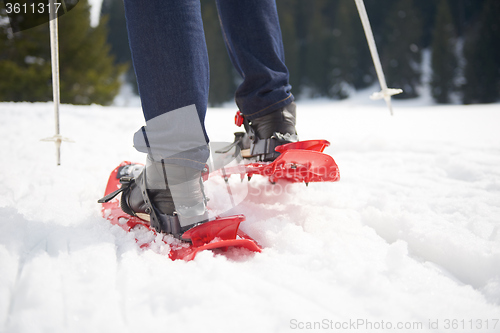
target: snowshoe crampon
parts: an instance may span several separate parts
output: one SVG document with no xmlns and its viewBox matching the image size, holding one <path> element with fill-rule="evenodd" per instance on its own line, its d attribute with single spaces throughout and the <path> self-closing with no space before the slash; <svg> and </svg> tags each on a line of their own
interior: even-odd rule
<svg viewBox="0 0 500 333">
<path fill-rule="evenodd" d="M 168 254 L 170 259 L 175 260 L 180 259 L 188 261 L 194 259 L 197 253 L 204 250 L 209 250 L 220 249 L 224 251 L 231 247 L 244 248 L 254 252 L 260 252 L 261 248 L 252 238 L 239 229 L 240 223 L 246 219 L 243 215 L 234 215 L 236 216 L 220 217 L 191 228 L 182 235 L 182 241 L 167 236 L 161 237 L 161 243 L 170 249 Z M 119 226 L 128 232 L 130 231 L 144 229 L 148 232 L 156 236 L 156 231 L 151 227 L 147 218 L 143 218 L 136 216 L 132 216 L 126 213 L 121 209 L 119 195 L 117 197 L 107 202 L 103 202 L 101 210 L 104 218 L 108 220 L 113 224 Z M 119 171 L 122 167 L 133 164 L 131 162 L 125 161 L 111 172 L 105 192 L 105 196 L 109 195 L 117 190 L 121 187 Z M 158 237 L 150 237 L 145 241 L 136 237 L 136 241 L 139 243 L 141 248 L 149 248 L 154 242 L 158 242 Z"/>
<path fill-rule="evenodd" d="M 237 174 L 241 176 L 247 175 L 249 180 L 253 175 L 260 175 L 268 178 L 271 184 L 281 180 L 294 183 L 299 182 L 303 182 L 307 185 L 311 182 L 331 182 L 338 181 L 340 177 L 338 166 L 331 156 L 322 152 L 330 143 L 326 140 L 308 140 L 290 143 L 278 146 L 275 150 L 281 154 L 272 162 L 257 162 L 223 168 L 223 177 L 227 180 L 230 175 Z"/>
</svg>

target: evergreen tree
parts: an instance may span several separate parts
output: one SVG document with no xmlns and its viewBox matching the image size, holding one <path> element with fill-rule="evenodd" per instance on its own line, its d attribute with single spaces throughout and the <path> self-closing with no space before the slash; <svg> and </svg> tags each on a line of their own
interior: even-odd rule
<svg viewBox="0 0 500 333">
<path fill-rule="evenodd" d="M 298 13 L 297 12 L 297 2 L 302 0 L 276 0 L 277 5 L 285 53 L 285 60 L 290 76 L 290 84 L 292 85 L 294 94 L 299 95 L 301 86 L 300 57 L 299 53 L 300 47 L 300 39 L 297 31 L 298 27 L 297 20 Z"/>
<path fill-rule="evenodd" d="M 128 39 L 125 16 L 124 5 L 122 0 L 103 0 L 100 14 L 101 20 L 106 19 L 106 25 L 108 29 L 107 40 L 108 44 L 111 46 L 110 51 L 114 56 L 116 63 L 131 63 L 131 57 Z"/>
<path fill-rule="evenodd" d="M 466 41 L 464 53 L 467 63 L 465 70 L 465 75 L 466 83 L 463 87 L 463 101 L 465 104 L 474 103 L 491 103 L 497 101 L 500 96 L 500 25 L 498 18 L 500 15 L 500 3 L 496 0 L 486 0 L 479 20 L 476 27 L 466 37 Z"/>
<path fill-rule="evenodd" d="M 305 62 L 307 50 L 309 43 L 309 17 L 307 9 L 308 6 L 314 5 L 314 0 L 311 0 L 312 4 L 300 0 L 290 2 L 289 4 L 294 7 L 295 12 L 294 19 L 294 31 L 297 45 L 296 53 L 297 51 L 296 70 L 297 76 L 293 80 L 299 84 L 295 84 L 294 93 L 296 98 L 300 98 L 300 94 L 304 93 L 305 88 L 309 89 L 309 80 L 307 71 L 306 60 Z M 285 43 L 284 47 L 286 52 L 288 47 Z M 278 6 L 278 10 L 284 6 Z M 284 0 L 276 0 L 279 1 L 286 1 Z M 283 34 L 287 36 L 287 33 Z"/>
<path fill-rule="evenodd" d="M 87 0 L 80 0 L 78 4 L 68 13 L 59 18 L 59 42 L 61 93 L 61 99 L 62 103 L 85 104 L 95 103 L 102 104 L 110 104 L 117 93 L 120 85 L 118 78 L 125 68 L 113 65 L 113 59 L 109 54 L 109 47 L 106 43 L 106 32 L 105 27 L 101 25 L 96 28 L 90 26 L 90 10 Z M 1 25 L 0 35 L 0 72 L 2 76 L 0 83 L 0 100 L 17 101 L 47 101 L 52 100 L 50 49 L 48 23 L 30 29 L 15 33 L 6 25 Z"/>
<path fill-rule="evenodd" d="M 355 2 L 347 2 L 343 1 L 338 3 L 336 11 L 334 26 L 332 33 L 334 43 L 332 49 L 332 82 L 332 96 L 343 99 L 349 97 L 349 91 L 354 88 L 353 69 L 357 64 L 356 50 L 356 46 L 353 39 L 355 35 L 352 28 L 354 19 L 351 9 Z"/>
<path fill-rule="evenodd" d="M 87 0 L 81 0 L 71 13 L 60 18 L 60 35 L 61 87 L 61 101 L 68 103 L 81 104 L 95 103 L 104 105 L 110 104 L 118 92 L 120 87 L 119 76 L 127 69 L 126 65 L 114 66 L 114 57 L 110 55 L 110 46 L 106 43 L 107 29 L 103 21 L 95 28 L 90 27 L 90 9 Z"/>
<path fill-rule="evenodd" d="M 440 4 L 440 0 L 433 0 L 431 1 L 414 1 L 414 5 L 420 14 L 422 24 L 421 25 L 421 44 L 423 49 L 430 47 L 433 40 L 434 33 L 435 29 L 436 19 L 436 15 L 438 4 Z M 455 2 L 458 0 L 453 0 L 451 1 Z"/>
<path fill-rule="evenodd" d="M 396 8 L 398 0 L 384 0 L 383 5 L 381 5 L 381 0 L 364 0 L 366 9 L 367 11 L 377 47 L 379 52 L 385 48 L 388 41 L 386 37 L 387 30 L 386 27 L 386 22 L 389 16 L 388 12 Z M 366 40 L 362 42 L 366 44 Z"/>
<path fill-rule="evenodd" d="M 50 53 L 49 35 L 46 23 L 44 28 L 40 26 L 24 31 L 18 32 L 14 34 L 11 28 L 6 14 L 0 12 L 0 71 L 1 75 L 0 84 L 0 101 L 47 101 L 52 100 L 52 93 L 50 84 L 51 76 Z"/>
<path fill-rule="evenodd" d="M 135 93 L 138 94 L 138 90 L 136 78 L 132 63 L 132 59 L 129 45 L 128 38 L 123 0 L 103 0 L 100 14 L 101 20 L 106 20 L 100 23 L 105 25 L 108 31 L 107 42 L 111 47 L 110 52 L 115 58 L 114 65 L 125 64 L 129 65 L 126 74 L 126 81 L 130 83 L 134 88 Z"/>
<path fill-rule="evenodd" d="M 202 0 L 202 12 L 205 35 L 209 57 L 210 71 L 209 105 L 216 106 L 228 101 L 232 99 L 236 88 L 234 71 L 225 47 L 224 41 L 222 37 L 222 33 L 218 18 L 215 2 L 211 0 Z"/>
<path fill-rule="evenodd" d="M 421 18 L 419 13 L 416 9 L 412 0 L 398 0 L 387 16 L 384 35 L 385 42 L 382 43 L 381 58 L 382 64 L 384 68 L 387 81 L 389 86 L 403 89 L 404 93 L 393 97 L 397 98 L 413 98 L 418 96 L 417 88 L 421 81 L 421 52 L 422 46 L 421 42 L 422 28 Z"/>
<path fill-rule="evenodd" d="M 355 88 L 363 88 L 374 82 L 374 78 L 372 68 L 372 62 L 361 22 L 354 1 L 340 1 L 336 11 L 333 33 L 334 38 L 333 59 L 333 89 L 334 95 L 341 98 L 348 97 L 349 91 Z"/>
<path fill-rule="evenodd" d="M 481 11 L 483 7 L 485 0 L 455 0 L 451 2 L 451 6 L 452 15 L 454 19 L 454 23 L 457 29 L 458 36 L 463 37 L 469 31 L 474 20 Z"/>
<path fill-rule="evenodd" d="M 454 89 L 454 79 L 457 66 L 457 60 L 455 50 L 456 39 L 454 26 L 452 20 L 450 9 L 448 5 L 448 0 L 440 0 L 436 16 L 435 28 L 433 36 L 432 47 L 432 76 L 431 83 L 432 95 L 436 102 L 441 103 L 450 103 L 450 95 Z"/>
<path fill-rule="evenodd" d="M 307 17 L 305 22 L 307 31 L 305 38 L 305 43 L 302 45 L 304 49 L 302 61 L 304 62 L 304 67 L 303 76 L 305 85 L 310 89 L 309 94 L 310 97 L 321 96 L 328 96 L 331 83 L 331 79 L 328 74 L 331 72 L 331 62 L 330 58 L 331 50 L 331 36 L 323 16 L 328 0 L 316 0 L 312 3 L 301 2 L 299 7 L 302 13 L 306 13 Z"/>
</svg>

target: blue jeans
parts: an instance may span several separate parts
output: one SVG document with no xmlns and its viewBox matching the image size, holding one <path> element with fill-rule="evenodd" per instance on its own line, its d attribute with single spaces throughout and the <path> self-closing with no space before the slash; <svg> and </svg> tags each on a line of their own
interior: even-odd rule
<svg viewBox="0 0 500 333">
<path fill-rule="evenodd" d="M 124 0 L 125 6 L 130 45 L 146 120 L 172 110 L 195 104 L 202 121 L 207 107 L 209 80 L 209 66 L 199 0 Z M 293 101 L 289 83 L 289 74 L 284 62 L 284 53 L 275 0 L 216 0 L 225 42 L 232 62 L 244 80 L 237 90 L 235 96 L 236 102 L 241 111 L 251 119 L 262 116 L 289 104 Z"/>
<path fill-rule="evenodd" d="M 204 126 L 205 113 L 207 109 L 209 86 L 209 65 L 199 0 L 124 0 L 130 46 L 145 118 L 147 122 L 171 111 L 194 105 L 196 109 L 206 141 L 209 142 Z M 216 0 L 221 25 L 225 42 L 231 61 L 244 80 L 235 93 L 235 102 L 247 119 L 251 120 L 270 113 L 291 103 L 294 98 L 290 91 L 289 74 L 284 62 L 284 51 L 275 0 Z M 192 157 L 197 161 L 201 157 Z"/>
</svg>

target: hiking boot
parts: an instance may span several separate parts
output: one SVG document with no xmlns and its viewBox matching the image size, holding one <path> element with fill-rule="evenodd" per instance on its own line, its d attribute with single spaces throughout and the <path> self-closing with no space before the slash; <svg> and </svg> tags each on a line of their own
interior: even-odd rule
<svg viewBox="0 0 500 333">
<path fill-rule="evenodd" d="M 178 238 L 189 229 L 208 220 L 208 213 L 206 207 L 206 199 L 200 171 L 195 169 L 174 164 L 168 164 L 163 161 L 159 162 L 151 160 L 148 156 L 146 164 L 137 176 L 137 170 L 131 167 L 123 172 L 122 182 L 123 186 L 129 186 L 122 193 L 120 205 L 123 211 L 129 215 L 136 216 L 150 221 L 151 225 L 157 231 L 172 234 Z"/>
<path fill-rule="evenodd" d="M 296 122 L 296 105 L 293 101 L 292 103 L 282 108 L 261 117 L 251 120 L 247 120 L 242 113 L 238 110 L 235 120 L 238 126 L 244 125 L 246 132 L 236 132 L 234 142 L 230 145 L 215 152 L 218 153 L 226 153 L 236 146 L 239 147 L 242 157 L 254 159 L 258 161 L 273 161 L 281 154 L 274 149 L 281 145 L 298 141 L 298 138 L 295 126 Z M 238 150 L 235 155 L 239 152 Z"/>
</svg>

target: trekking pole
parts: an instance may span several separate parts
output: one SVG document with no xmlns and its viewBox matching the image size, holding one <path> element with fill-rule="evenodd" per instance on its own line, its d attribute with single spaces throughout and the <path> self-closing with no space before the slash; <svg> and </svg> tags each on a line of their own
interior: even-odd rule
<svg viewBox="0 0 500 333">
<path fill-rule="evenodd" d="M 358 10 L 367 40 L 378 78 L 381 87 L 381 91 L 377 93 L 373 93 L 370 98 L 374 100 L 380 99 L 384 99 L 390 111 L 391 115 L 393 115 L 392 105 L 391 100 L 391 96 L 402 93 L 404 91 L 401 89 L 396 89 L 388 88 L 378 53 L 373 34 L 366 10 L 363 0 L 355 0 L 356 5 Z"/>
<path fill-rule="evenodd" d="M 57 9 L 53 0 L 49 0 L 49 22 L 50 36 L 51 56 L 52 78 L 53 98 L 55 118 L 55 135 L 51 137 L 40 140 L 43 141 L 51 141 L 55 142 L 56 146 L 57 165 L 61 165 L 60 153 L 60 149 L 62 141 L 71 142 L 75 142 L 60 135 L 59 114 L 60 95 L 59 78 L 59 57 L 58 34 L 58 26 Z"/>
</svg>

